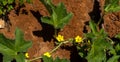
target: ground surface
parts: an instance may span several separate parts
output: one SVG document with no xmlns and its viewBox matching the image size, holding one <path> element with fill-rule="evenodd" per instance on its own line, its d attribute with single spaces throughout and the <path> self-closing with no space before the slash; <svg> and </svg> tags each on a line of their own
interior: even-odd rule
<svg viewBox="0 0 120 62">
<path fill-rule="evenodd" d="M 24 33 L 26 41 L 27 40 L 31 40 L 33 41 L 33 45 L 28 51 L 29 55 L 30 53 L 30 58 L 32 58 L 40 56 L 45 52 L 47 51 L 51 51 L 54 47 L 54 40 L 52 35 L 54 34 L 53 28 L 47 24 L 41 23 L 40 17 L 43 16 L 49 15 L 44 6 L 39 0 L 33 0 L 33 4 L 25 4 L 25 7 L 21 8 L 19 12 L 15 11 L 17 10 L 12 10 L 9 15 L 11 26 L 10 24 L 10 29 L 8 32 L 8 28 L 0 29 L 0 33 L 3 33 L 6 37 L 10 38 L 14 38 L 14 34 L 15 30 L 16 27 L 20 28 Z M 74 15 L 72 19 L 59 33 L 60 34 L 62 34 L 65 38 L 65 39 L 77 36 L 77 35 L 84 36 L 82 35 L 88 31 L 89 31 L 88 25 L 88 21 L 90 21 L 90 18 L 94 19 L 96 22 L 100 17 L 100 16 L 102 13 L 102 9 L 104 4 L 104 0 L 98 0 L 100 1 L 94 0 L 54 0 L 52 1 L 56 4 L 60 2 L 62 2 L 64 3 L 66 7 L 68 12 L 72 12 Z M 120 26 L 119 28 L 120 22 L 120 12 L 116 13 L 110 14 L 105 15 L 104 19 L 105 19 L 103 26 L 103 27 L 108 33 L 110 37 L 112 37 L 118 33 L 120 32 Z M 54 57 L 59 56 L 61 58 L 66 58 L 71 60 L 71 62 L 83 62 L 78 55 L 75 48 L 74 47 L 71 47 L 67 48 L 59 48 L 56 52 L 51 55 Z M 93 18 L 94 17 L 90 17 L 94 15 L 97 15 Z M 35 61 L 38 62 L 40 62 L 40 60 Z"/>
</svg>

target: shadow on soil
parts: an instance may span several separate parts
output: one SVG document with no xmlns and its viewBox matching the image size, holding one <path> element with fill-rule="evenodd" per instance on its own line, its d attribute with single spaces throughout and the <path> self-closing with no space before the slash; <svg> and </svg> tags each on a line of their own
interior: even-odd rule
<svg viewBox="0 0 120 62">
<path fill-rule="evenodd" d="M 101 17 L 100 13 L 101 13 L 100 7 L 100 3 L 97 1 L 99 0 L 95 0 L 94 2 L 93 11 L 89 13 L 90 16 L 92 20 L 96 23 L 98 23 Z"/>
<path fill-rule="evenodd" d="M 0 52 L 0 62 L 3 62 L 3 56 Z"/>
<path fill-rule="evenodd" d="M 42 30 L 33 31 L 33 35 L 40 37 L 43 37 L 44 41 L 51 41 L 52 38 L 55 38 L 53 37 L 54 33 L 54 28 L 52 26 L 41 22 L 41 19 L 39 19 L 43 16 L 38 12 L 40 11 L 36 11 L 36 12 L 31 10 L 31 13 L 35 16 L 33 17 L 37 17 L 36 18 L 41 25 L 42 26 Z"/>
<path fill-rule="evenodd" d="M 87 60 L 83 58 L 82 59 L 78 53 L 76 46 L 65 46 L 60 48 L 64 49 L 69 50 L 71 54 L 70 57 L 70 62 L 79 62 L 77 61 L 82 62 L 87 62 Z"/>
</svg>

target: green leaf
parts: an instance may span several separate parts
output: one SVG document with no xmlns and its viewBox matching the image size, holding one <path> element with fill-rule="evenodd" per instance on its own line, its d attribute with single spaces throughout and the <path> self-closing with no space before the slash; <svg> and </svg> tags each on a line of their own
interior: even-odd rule
<svg viewBox="0 0 120 62">
<path fill-rule="evenodd" d="M 61 61 L 58 57 L 53 61 L 56 62 L 61 62 Z"/>
<path fill-rule="evenodd" d="M 4 56 L 4 54 L 7 55 L 11 55 L 11 56 L 16 54 L 14 50 L 11 49 L 5 45 L 0 44 L 1 49 L 0 47 L 0 54 L 1 52 Z"/>
<path fill-rule="evenodd" d="M 113 56 L 106 62 L 118 62 L 118 60 L 120 57 L 120 56 L 116 55 L 114 56 Z"/>
<path fill-rule="evenodd" d="M 120 6 L 118 6 L 114 8 L 113 11 L 114 12 L 120 11 Z"/>
<path fill-rule="evenodd" d="M 93 43 L 92 46 L 91 50 L 89 52 L 87 57 L 86 57 L 88 61 L 89 62 L 102 62 L 106 61 L 107 57 L 106 59 L 106 49 L 112 51 L 114 50 L 112 46 L 108 41 L 105 41 L 107 40 L 103 37 L 99 37 L 97 38 L 92 40 Z M 115 52 L 116 51 L 114 51 L 114 52 Z"/>
<path fill-rule="evenodd" d="M 14 59 L 18 60 L 16 61 L 19 62 L 25 62 L 24 52 L 26 52 L 28 48 L 33 44 L 31 43 L 33 42 L 29 41 L 28 42 L 24 40 L 23 34 L 21 30 L 17 28 L 15 34 L 16 35 L 15 40 L 8 39 L 2 34 L 0 34 L 0 53 L 4 54 L 3 55 L 3 61 L 5 62 L 9 62 Z"/>
<path fill-rule="evenodd" d="M 70 61 L 66 59 L 62 59 L 62 61 L 60 62 L 70 62 Z"/>
<path fill-rule="evenodd" d="M 14 8 L 12 7 L 14 6 L 10 5 L 8 7 L 8 11 L 7 9 L 8 12 Z"/>
<path fill-rule="evenodd" d="M 65 15 L 68 15 L 65 7 L 63 3 L 59 3 L 56 7 L 57 8 L 54 8 L 55 11 L 58 16 L 59 14 L 58 19 L 59 20 L 63 18 L 67 16 Z"/>
<path fill-rule="evenodd" d="M 4 55 L 3 58 L 3 62 L 11 62 L 13 59 L 13 57 L 6 55 Z"/>
<path fill-rule="evenodd" d="M 58 19 L 57 15 L 53 9 L 53 14 L 51 16 L 53 24 L 53 27 L 56 29 L 58 26 L 58 22 L 56 21 L 58 21 L 57 17 Z"/>
<path fill-rule="evenodd" d="M 49 13 L 50 13 L 51 16 L 52 13 L 52 9 L 54 6 L 51 1 L 52 0 L 40 0 L 44 5 Z"/>
<path fill-rule="evenodd" d="M 65 59 L 61 59 L 58 57 L 52 62 L 71 62 L 69 60 Z"/>
<path fill-rule="evenodd" d="M 79 55 L 82 57 L 84 57 L 84 53 L 83 52 L 79 52 Z"/>
<path fill-rule="evenodd" d="M 115 47 L 116 51 L 120 51 L 120 44 L 118 43 Z"/>
<path fill-rule="evenodd" d="M 17 28 L 16 29 L 15 36 L 16 34 L 15 43 L 15 47 L 16 51 L 23 52 L 27 50 L 31 45 L 32 47 L 32 42 L 30 41 L 25 41 L 23 35 L 22 31 Z"/>
<path fill-rule="evenodd" d="M 91 32 L 89 33 L 85 33 L 84 36 L 88 39 L 94 39 L 95 37 L 95 35 Z"/>
<path fill-rule="evenodd" d="M 1 7 L 0 9 L 0 15 L 3 13 Z"/>
<path fill-rule="evenodd" d="M 105 4 L 104 8 L 105 12 L 115 12 L 120 10 L 119 0 L 105 0 Z"/>
<path fill-rule="evenodd" d="M 8 4 L 12 4 L 14 1 L 15 0 L 8 0 Z"/>
<path fill-rule="evenodd" d="M 20 46 L 21 46 L 22 43 L 23 45 L 24 40 L 23 33 L 21 31 L 21 29 L 20 31 L 17 27 L 15 33 L 15 35 L 16 39 L 15 37 L 15 45 L 16 51 L 18 51 Z"/>
<path fill-rule="evenodd" d="M 4 6 L 7 4 L 7 1 L 5 0 L 2 2 Z"/>
<path fill-rule="evenodd" d="M 50 57 L 44 56 L 43 57 L 43 62 L 53 62 L 53 61 L 52 57 L 48 58 Z"/>
<path fill-rule="evenodd" d="M 89 24 L 91 29 L 94 35 L 95 34 L 98 32 L 97 29 L 96 24 L 92 21 L 90 21 Z"/>
<path fill-rule="evenodd" d="M 19 52 L 26 52 L 29 47 L 32 46 L 32 41 L 26 41 L 18 48 L 20 49 Z"/>
<path fill-rule="evenodd" d="M 46 23 L 51 25 L 56 29 L 61 29 L 69 22 L 72 17 L 73 14 L 71 13 L 67 13 L 66 9 L 63 3 L 59 3 L 57 6 L 52 3 L 51 0 L 40 0 L 45 6 L 49 12 L 50 16 L 50 17 L 43 18 L 41 19 L 43 23 Z M 44 20 L 43 21 L 43 19 L 44 19 Z"/>
<path fill-rule="evenodd" d="M 49 18 L 51 17 L 41 17 L 41 21 L 44 23 L 46 23 L 52 25 L 53 25 L 53 23 L 51 19 Z"/>
<path fill-rule="evenodd" d="M 14 41 L 6 38 L 6 36 L 5 38 L 3 34 L 0 34 L 0 45 L 1 49 L 0 47 L 0 53 L 10 55 L 14 55 L 15 54 L 14 47 Z"/>
<path fill-rule="evenodd" d="M 102 61 L 106 59 L 106 55 L 104 51 L 104 49 L 101 44 L 97 44 L 101 42 L 100 41 L 96 42 L 97 41 L 94 41 L 92 47 L 92 48 L 88 54 L 88 56 L 86 57 L 88 61 L 89 62 L 104 62 Z"/>
<path fill-rule="evenodd" d="M 115 38 L 116 38 L 120 39 L 120 33 L 116 35 Z"/>
<path fill-rule="evenodd" d="M 58 26 L 58 28 L 62 28 L 69 22 L 73 15 L 72 13 L 69 13 L 67 16 L 60 20 L 60 22 Z M 64 23 L 63 24 L 63 22 L 64 22 Z"/>
<path fill-rule="evenodd" d="M 15 58 L 17 62 L 25 62 L 25 55 L 23 53 L 19 53 Z"/>
</svg>

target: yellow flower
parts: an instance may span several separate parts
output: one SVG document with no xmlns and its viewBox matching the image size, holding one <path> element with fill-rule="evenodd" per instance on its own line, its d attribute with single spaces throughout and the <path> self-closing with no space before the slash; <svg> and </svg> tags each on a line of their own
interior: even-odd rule
<svg viewBox="0 0 120 62">
<path fill-rule="evenodd" d="M 78 36 L 75 37 L 75 42 L 80 43 L 78 42 L 82 42 L 82 37 Z"/>
<path fill-rule="evenodd" d="M 64 37 L 62 35 L 58 35 L 56 38 L 59 42 L 64 41 Z"/>
<path fill-rule="evenodd" d="M 51 54 L 48 52 L 46 52 L 45 51 L 44 56 L 51 57 Z"/>
<path fill-rule="evenodd" d="M 25 53 L 25 57 L 28 58 L 29 58 L 29 54 L 27 53 Z"/>
</svg>

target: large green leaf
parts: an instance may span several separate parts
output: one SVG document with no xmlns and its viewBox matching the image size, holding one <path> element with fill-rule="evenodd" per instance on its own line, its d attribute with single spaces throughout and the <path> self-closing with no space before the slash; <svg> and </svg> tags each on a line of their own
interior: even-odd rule
<svg viewBox="0 0 120 62">
<path fill-rule="evenodd" d="M 22 31 L 17 28 L 15 34 L 16 35 L 15 42 L 15 50 L 19 52 L 25 52 L 32 44 L 32 42 L 30 41 L 25 41 L 23 36 L 24 36 L 22 32 L 20 32 Z"/>
<path fill-rule="evenodd" d="M 14 47 L 14 41 L 6 38 L 6 36 L 5 38 L 3 34 L 0 34 L 0 53 L 10 55 L 14 55 L 15 54 Z"/>
<path fill-rule="evenodd" d="M 89 62 L 105 62 L 107 58 L 106 55 L 106 50 L 108 50 L 112 51 L 113 54 L 115 54 L 115 51 L 110 43 L 107 41 L 106 40 L 104 37 L 103 38 L 101 34 L 99 38 L 98 36 L 97 38 L 92 40 L 93 43 L 90 51 L 88 54 L 88 56 L 86 57 L 88 61 Z"/>
<path fill-rule="evenodd" d="M 17 27 L 15 33 L 15 47 L 16 51 L 18 51 L 20 46 L 22 46 L 20 45 L 24 43 L 24 39 L 23 35 L 24 35 L 21 31 L 21 29 L 20 31 Z"/>
<path fill-rule="evenodd" d="M 25 55 L 23 53 L 19 53 L 15 58 L 17 62 L 25 62 Z"/>
<path fill-rule="evenodd" d="M 53 62 L 53 61 L 52 57 L 48 58 L 50 57 L 43 56 L 43 62 Z"/>
<path fill-rule="evenodd" d="M 11 55 L 11 56 L 16 54 L 16 52 L 5 45 L 1 44 L 0 45 L 0 53 L 2 53 L 4 55 Z"/>
<path fill-rule="evenodd" d="M 54 7 L 54 6 L 51 1 L 52 0 L 40 0 L 44 5 L 49 13 L 50 13 L 51 16 L 52 12 L 52 9 L 50 9 Z"/>
<path fill-rule="evenodd" d="M 72 15 L 74 14 L 70 13 L 68 15 L 61 19 L 59 23 L 58 28 L 62 28 L 69 22 L 72 17 Z"/>
<path fill-rule="evenodd" d="M 3 58 L 3 62 L 11 62 L 13 59 L 13 57 L 6 55 L 4 55 Z"/>
<path fill-rule="evenodd" d="M 114 56 L 107 61 L 108 62 L 118 62 L 118 60 L 120 57 L 120 56 L 116 55 Z"/>
<path fill-rule="evenodd" d="M 44 23 L 46 23 L 52 25 L 53 25 L 53 23 L 50 17 L 41 17 L 41 21 Z"/>
<path fill-rule="evenodd" d="M 24 52 L 26 52 L 29 47 L 32 46 L 32 42 L 30 41 L 25 41 L 23 35 L 22 31 L 21 30 L 17 28 L 15 34 L 15 40 L 8 39 L 2 34 L 0 34 L 0 53 L 4 54 L 3 55 L 3 61 L 5 62 L 9 62 L 14 59 L 18 60 L 16 61 L 19 62 L 25 62 Z"/>
<path fill-rule="evenodd" d="M 88 54 L 87 58 L 88 62 L 104 62 L 102 61 L 106 59 L 106 55 L 103 47 L 105 46 L 101 44 L 101 40 L 97 40 L 99 41 L 94 41 L 91 49 L 89 53 Z"/>
<path fill-rule="evenodd" d="M 40 0 L 45 6 L 49 12 L 50 16 L 51 17 L 42 17 L 41 19 L 43 23 L 46 23 L 51 25 L 56 29 L 61 29 L 69 22 L 72 17 L 73 14 L 72 13 L 68 13 L 63 3 L 59 3 L 58 5 L 54 5 L 51 1 L 52 0 Z"/>
<path fill-rule="evenodd" d="M 89 23 L 89 25 L 91 29 L 91 31 L 94 33 L 92 34 L 97 34 L 98 31 L 97 30 L 96 24 L 91 20 Z"/>
<path fill-rule="evenodd" d="M 28 49 L 29 48 L 32 46 L 32 41 L 25 41 L 19 48 L 19 52 L 26 52 Z"/>
<path fill-rule="evenodd" d="M 58 27 L 58 18 L 57 20 L 58 16 L 54 10 L 53 11 L 53 12 L 51 16 L 51 19 L 53 20 L 51 20 L 53 24 L 53 27 L 56 28 Z M 59 22 L 60 22 L 60 21 L 59 20 Z"/>
<path fill-rule="evenodd" d="M 55 9 L 54 9 L 57 15 L 59 15 L 58 17 L 58 21 L 59 20 L 63 18 L 67 15 L 67 12 L 65 7 L 63 3 L 59 3 Z"/>
</svg>

